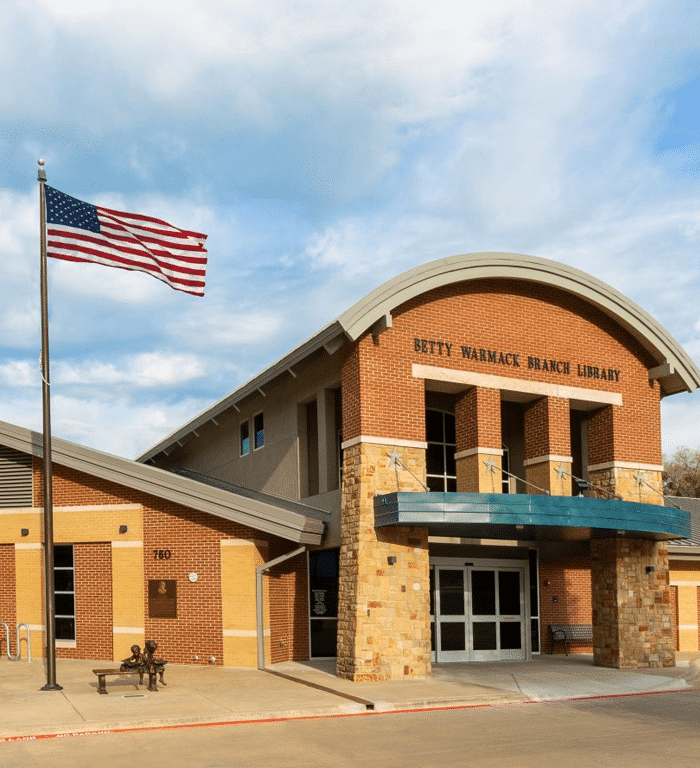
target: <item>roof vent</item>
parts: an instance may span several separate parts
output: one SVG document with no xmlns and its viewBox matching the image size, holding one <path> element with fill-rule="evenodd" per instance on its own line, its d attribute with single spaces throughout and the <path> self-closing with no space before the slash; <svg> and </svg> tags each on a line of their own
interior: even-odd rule
<svg viewBox="0 0 700 768">
<path fill-rule="evenodd" d="M 33 506 L 32 481 L 32 457 L 28 454 L 0 445 L 0 508 L 20 508 Z"/>
</svg>

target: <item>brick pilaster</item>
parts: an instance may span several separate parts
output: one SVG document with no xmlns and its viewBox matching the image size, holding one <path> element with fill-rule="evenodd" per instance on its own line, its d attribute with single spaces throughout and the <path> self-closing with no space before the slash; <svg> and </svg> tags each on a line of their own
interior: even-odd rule
<svg viewBox="0 0 700 768">
<path fill-rule="evenodd" d="M 502 493 L 501 477 L 502 461 L 501 410 L 500 391 L 496 389 L 474 387 L 464 392 L 457 400 L 455 406 L 456 434 L 456 461 L 457 491 L 464 492 Z"/>
<path fill-rule="evenodd" d="M 525 479 L 542 491 L 528 485 L 527 493 L 537 494 L 545 491 L 552 495 L 571 495 L 571 468 L 572 464 L 570 426 L 570 412 L 568 400 L 562 398 L 544 397 L 526 407 L 524 418 Z"/>
</svg>

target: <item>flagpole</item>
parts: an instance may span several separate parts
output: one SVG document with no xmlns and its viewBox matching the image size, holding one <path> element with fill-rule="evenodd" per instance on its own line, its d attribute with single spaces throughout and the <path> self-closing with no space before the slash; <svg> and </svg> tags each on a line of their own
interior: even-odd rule
<svg viewBox="0 0 700 768">
<path fill-rule="evenodd" d="M 40 196 L 40 232 L 41 254 L 40 260 L 41 304 L 41 334 L 42 340 L 41 363 L 43 418 L 43 511 L 44 533 L 44 590 L 45 612 L 46 664 L 47 683 L 40 690 L 63 690 L 56 680 L 56 663 L 54 585 L 54 554 L 53 509 L 51 444 L 49 353 L 48 314 L 46 215 L 46 203 L 45 188 L 46 176 L 43 159 L 38 159 L 38 177 Z"/>
</svg>

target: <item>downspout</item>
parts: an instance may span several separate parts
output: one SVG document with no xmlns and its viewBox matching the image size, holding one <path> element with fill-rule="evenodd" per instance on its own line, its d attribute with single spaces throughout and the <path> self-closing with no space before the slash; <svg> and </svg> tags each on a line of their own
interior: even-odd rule
<svg viewBox="0 0 700 768">
<path fill-rule="evenodd" d="M 257 634 L 258 643 L 257 645 L 258 669 L 265 670 L 264 645 L 264 616 L 263 593 L 263 573 L 273 567 L 306 551 L 306 546 L 301 546 L 295 550 L 261 565 L 256 568 L 256 600 Z"/>
</svg>

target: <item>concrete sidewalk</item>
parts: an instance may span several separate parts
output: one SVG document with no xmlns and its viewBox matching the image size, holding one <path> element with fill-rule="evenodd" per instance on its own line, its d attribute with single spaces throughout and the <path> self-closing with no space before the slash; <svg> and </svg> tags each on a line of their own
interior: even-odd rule
<svg viewBox="0 0 700 768">
<path fill-rule="evenodd" d="M 591 656 L 539 656 L 528 662 L 504 662 L 480 664 L 454 664 L 435 666 L 432 679 L 402 682 L 353 683 L 334 676 L 332 661 L 281 664 L 273 666 L 270 672 L 246 669 L 168 665 L 165 686 L 155 693 L 137 685 L 138 676 L 107 678 L 108 695 L 99 695 L 93 668 L 114 665 L 110 662 L 57 660 L 57 680 L 63 691 L 41 691 L 47 677 L 43 660 L 13 662 L 0 658 L 0 698 L 3 704 L 0 722 L 0 740 L 43 736 L 201 724 L 346 715 L 363 713 L 464 706 L 490 706 L 525 702 L 681 690 L 700 685 L 700 665 L 696 654 L 679 656 L 677 668 L 633 671 L 593 667 Z"/>
</svg>

